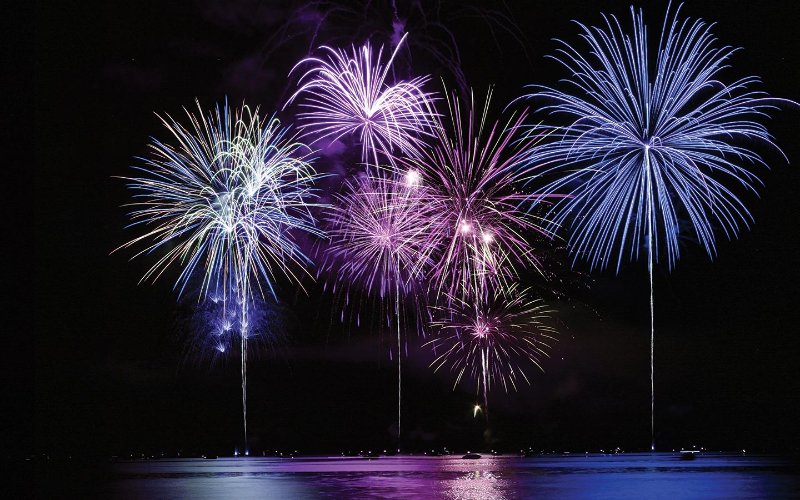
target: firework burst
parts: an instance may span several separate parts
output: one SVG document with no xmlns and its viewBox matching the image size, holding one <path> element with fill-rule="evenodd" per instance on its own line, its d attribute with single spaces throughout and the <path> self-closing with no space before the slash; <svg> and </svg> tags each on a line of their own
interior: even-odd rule
<svg viewBox="0 0 800 500">
<path fill-rule="evenodd" d="M 453 296 L 446 306 L 433 306 L 434 318 L 432 326 L 437 332 L 434 338 L 426 344 L 434 350 L 436 357 L 431 365 L 435 372 L 445 368 L 455 376 L 454 388 L 465 378 L 475 384 L 477 392 L 484 397 L 484 406 L 488 408 L 488 394 L 492 387 L 499 384 L 506 392 L 511 388 L 515 390 L 522 380 L 530 386 L 529 370 L 534 369 L 543 370 L 542 364 L 556 332 L 548 323 L 552 311 L 539 299 L 530 299 L 527 289 L 520 290 L 516 283 L 503 290 L 488 294 L 487 299 L 474 302 L 468 302 Z"/>
<path fill-rule="evenodd" d="M 324 249 L 322 269 L 334 274 L 336 281 L 346 288 L 345 293 L 348 297 L 354 293 L 391 303 L 420 293 L 420 280 L 426 265 L 429 261 L 427 239 L 432 221 L 433 206 L 430 202 L 427 188 L 420 184 L 419 174 L 413 170 L 399 178 L 383 169 L 373 174 L 362 174 L 345 183 L 344 193 L 337 196 L 328 213 L 327 221 L 330 244 Z"/>
<path fill-rule="evenodd" d="M 681 21 L 676 14 L 666 19 L 655 63 L 655 71 L 650 71 L 647 32 L 641 11 L 632 10 L 633 37 L 626 35 L 615 16 L 606 17 L 606 29 L 581 26 L 590 58 L 564 42 L 557 59 L 573 76 L 565 81 L 575 90 L 571 93 L 543 87 L 528 96 L 552 103 L 543 109 L 569 118 L 569 126 L 551 132 L 548 143 L 533 150 L 533 165 L 552 164 L 538 172 L 563 174 L 546 188 L 570 194 L 552 207 L 553 225 L 567 224 L 571 229 L 569 243 L 576 257 L 584 255 L 592 267 L 603 268 L 614 262 L 618 271 L 624 258 L 638 258 L 640 249 L 652 239 L 653 260 L 658 262 L 665 246 L 668 265 L 671 269 L 679 257 L 680 216 L 685 214 L 698 241 L 711 257 L 716 253 L 715 226 L 727 237 L 733 237 L 752 220 L 748 210 L 727 183 L 740 187 L 738 191 L 754 191 L 760 182 L 748 166 L 765 164 L 756 152 L 733 141 L 773 143 L 765 127 L 753 120 L 762 117 L 780 101 L 747 89 L 759 80 L 752 76 L 725 85 L 717 79 L 736 49 L 729 47 L 716 48 L 710 26 L 701 21 Z"/>
<path fill-rule="evenodd" d="M 296 281 L 300 278 L 295 269 L 304 269 L 308 260 L 297 243 L 295 231 L 319 234 L 309 209 L 316 199 L 312 186 L 317 175 L 307 159 L 310 150 L 282 127 L 276 117 L 265 120 L 245 105 L 232 116 L 226 105 L 205 116 L 201 109 L 197 115 L 187 112 L 189 128 L 168 116 L 161 121 L 174 140 L 174 145 L 153 139 L 149 147 L 150 154 L 137 169 L 142 176 L 124 178 L 134 193 L 131 213 L 132 227 L 146 227 L 144 233 L 120 247 L 145 246 L 134 257 L 154 253 L 162 254 L 141 280 L 155 280 L 171 267 L 181 268 L 176 284 L 181 293 L 196 272 L 202 272 L 201 296 L 212 290 L 234 291 L 242 299 L 252 296 L 255 289 L 263 294 L 262 281 L 271 290 L 276 274 L 283 274 Z"/>
<path fill-rule="evenodd" d="M 537 219 L 518 208 L 521 201 L 537 195 L 518 191 L 517 185 L 530 148 L 538 139 L 522 130 L 528 111 L 513 114 L 505 121 L 488 122 L 488 113 L 491 97 L 490 90 L 482 109 L 476 109 L 474 96 L 465 111 L 455 93 L 448 101 L 449 121 L 439 120 L 433 142 L 424 152 L 420 159 L 400 158 L 398 164 L 418 171 L 429 190 L 429 200 L 435 212 L 427 240 L 434 261 L 429 274 L 435 292 L 464 299 L 475 298 L 488 282 L 494 286 L 506 286 L 510 278 L 515 276 L 517 265 L 538 267 L 539 263 L 529 243 L 530 234 L 535 233 L 550 238 L 550 233 L 539 225 Z"/>
<path fill-rule="evenodd" d="M 429 77 L 419 77 L 391 84 L 387 82 L 393 60 L 406 37 L 405 34 L 388 60 L 383 63 L 383 47 L 379 48 L 376 54 L 369 42 L 358 48 L 352 47 L 351 52 L 322 46 L 325 56 L 302 59 L 291 71 L 306 68 L 299 78 L 299 87 L 287 102 L 287 106 L 300 96 L 298 117 L 303 128 L 322 138 L 338 139 L 349 135 L 356 136 L 362 147 L 362 162 L 378 166 L 380 155 L 393 162 L 393 152 L 398 151 L 405 155 L 416 156 L 425 136 L 430 135 L 433 95 L 424 91 L 423 87 L 428 81 Z"/>
<path fill-rule="evenodd" d="M 144 246 L 135 256 L 154 253 L 160 255 L 141 280 L 156 279 L 172 266 L 181 268 L 175 284 L 181 294 L 198 273 L 201 281 L 199 300 L 208 295 L 209 291 L 223 291 L 221 301 L 237 310 L 242 372 L 242 396 L 245 445 L 247 435 L 246 390 L 247 344 L 254 311 L 247 310 L 254 297 L 264 297 L 265 284 L 274 297 L 273 282 L 278 273 L 298 282 L 297 269 L 304 270 L 308 260 L 297 243 L 296 233 L 320 234 L 309 210 L 316 198 L 312 185 L 317 175 L 307 159 L 310 150 L 282 127 L 276 118 L 261 119 L 257 111 L 245 106 L 232 114 L 226 104 L 205 116 L 198 102 L 198 115 L 186 111 L 189 123 L 187 128 L 169 116 L 161 119 L 174 143 L 151 140 L 149 155 L 137 169 L 141 176 L 126 178 L 134 195 L 130 216 L 135 228 L 145 227 L 144 233 L 120 247 Z"/>
<path fill-rule="evenodd" d="M 632 36 L 627 35 L 615 17 L 605 17 L 605 29 L 580 25 L 587 48 L 586 54 L 563 42 L 556 59 L 569 71 L 572 93 L 540 86 L 532 96 L 552 103 L 544 109 L 568 118 L 571 124 L 550 134 L 550 142 L 532 151 L 531 160 L 534 165 L 551 164 L 539 172 L 561 174 L 544 189 L 569 194 L 551 208 L 552 223 L 570 227 L 569 246 L 576 258 L 585 257 L 593 268 L 604 268 L 615 261 L 618 272 L 624 259 L 638 259 L 641 247 L 646 247 L 650 283 L 651 379 L 651 449 L 654 449 L 654 380 L 653 371 L 654 335 L 653 265 L 665 254 L 670 270 L 679 258 L 680 218 L 685 218 L 699 243 L 711 257 L 715 256 L 717 231 L 732 239 L 753 220 L 737 193 L 755 192 L 760 182 L 750 167 L 764 165 L 762 158 L 748 146 L 759 143 L 775 146 L 765 127 L 755 120 L 762 118 L 781 101 L 747 89 L 759 81 L 754 77 L 746 77 L 726 85 L 718 79 L 736 48 L 715 46 L 717 41 L 704 21 L 679 20 L 680 7 L 673 16 L 666 15 L 655 61 L 648 53 L 648 35 L 641 10 L 631 9 L 633 24 Z"/>
</svg>

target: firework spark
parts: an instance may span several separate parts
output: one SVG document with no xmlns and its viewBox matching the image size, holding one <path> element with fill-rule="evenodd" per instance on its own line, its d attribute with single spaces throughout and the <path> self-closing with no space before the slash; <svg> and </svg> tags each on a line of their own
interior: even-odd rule
<svg viewBox="0 0 800 500">
<path fill-rule="evenodd" d="M 246 369 L 248 328 L 251 313 L 246 306 L 257 296 L 264 296 L 264 283 L 274 296 L 273 282 L 278 273 L 298 282 L 297 269 L 304 270 L 308 260 L 297 243 L 296 233 L 320 234 L 309 210 L 317 196 L 311 187 L 317 175 L 307 158 L 310 150 L 282 127 L 276 118 L 262 119 L 257 112 L 245 106 L 231 114 L 226 104 L 205 116 L 198 102 L 198 114 L 187 113 L 189 128 L 168 116 L 160 119 L 175 142 L 167 143 L 152 138 L 149 155 L 137 169 L 141 176 L 125 178 L 135 197 L 130 215 L 133 227 L 144 227 L 144 233 L 120 247 L 145 246 L 134 257 L 154 253 L 160 256 L 142 278 L 155 280 L 171 267 L 181 268 L 175 284 L 181 294 L 198 272 L 201 276 L 200 299 L 212 291 L 223 290 L 222 302 L 238 304 L 241 345 L 243 413 L 246 440 Z"/>
<path fill-rule="evenodd" d="M 522 130 L 528 111 L 513 114 L 505 121 L 487 122 L 491 95 L 490 90 L 482 109 L 476 109 L 474 96 L 465 111 L 455 93 L 448 101 L 449 123 L 439 120 L 433 144 L 425 149 L 420 159 L 400 158 L 398 164 L 419 172 L 430 186 L 429 199 L 436 211 L 428 236 L 428 244 L 435 259 L 429 275 L 436 292 L 465 299 L 475 297 L 487 282 L 502 287 L 516 274 L 515 265 L 538 267 L 539 263 L 530 246 L 529 239 L 531 232 L 550 237 L 550 233 L 539 225 L 537 219 L 519 209 L 520 202 L 533 196 L 546 197 L 542 195 L 523 194 L 516 189 L 528 151 L 538 139 Z"/>
<path fill-rule="evenodd" d="M 764 117 L 780 101 L 747 89 L 759 80 L 750 76 L 725 85 L 718 78 L 736 48 L 717 47 L 709 25 L 700 20 L 679 20 L 680 7 L 673 16 L 666 16 L 655 61 L 649 56 L 647 31 L 641 10 L 632 9 L 633 36 L 626 34 L 616 17 L 605 17 L 606 28 L 580 26 L 587 48 L 585 53 L 563 42 L 556 59 L 568 70 L 572 93 L 544 87 L 529 96 L 553 102 L 544 109 L 569 118 L 571 124 L 550 134 L 551 141 L 533 150 L 531 158 L 534 165 L 551 164 L 540 172 L 561 174 L 544 189 L 570 194 L 551 207 L 552 223 L 570 227 L 569 245 L 576 258 L 585 257 L 593 268 L 604 268 L 614 261 L 618 272 L 624 259 L 638 259 L 641 247 L 646 246 L 651 288 L 651 390 L 653 386 L 653 265 L 665 253 L 670 270 L 679 258 L 680 217 L 685 217 L 700 244 L 712 258 L 716 252 L 716 228 L 730 239 L 751 222 L 751 215 L 736 193 L 755 192 L 759 180 L 749 167 L 764 165 L 762 158 L 748 147 L 757 142 L 773 145 L 771 136 L 756 119 Z M 651 396 L 651 432 L 654 432 L 653 400 Z"/>
<path fill-rule="evenodd" d="M 527 372 L 532 368 L 543 370 L 542 364 L 556 332 L 547 322 L 552 312 L 541 300 L 528 298 L 528 289 L 520 290 L 514 283 L 506 289 L 489 294 L 485 301 L 467 302 L 455 297 L 445 306 L 435 306 L 432 326 L 437 332 L 436 336 L 426 344 L 438 355 L 431 364 L 435 371 L 445 368 L 455 375 L 454 387 L 466 378 L 476 385 L 477 394 L 483 394 L 484 408 L 488 408 L 488 393 L 494 385 L 500 384 L 506 392 L 511 388 L 517 390 L 518 383 L 522 380 L 531 385 Z"/>
<path fill-rule="evenodd" d="M 300 96 L 299 106 L 302 111 L 298 114 L 301 126 L 322 138 L 331 137 L 335 140 L 347 135 L 356 135 L 362 147 L 362 162 L 378 166 L 380 155 L 393 163 L 393 152 L 398 151 L 405 155 L 416 156 L 425 136 L 430 135 L 433 95 L 424 91 L 423 86 L 429 81 L 429 77 L 419 77 L 391 84 L 387 82 L 392 63 L 406 35 L 405 34 L 388 60 L 383 63 L 383 46 L 376 53 L 368 42 L 359 48 L 352 47 L 350 52 L 323 46 L 326 56 L 302 59 L 292 70 L 309 67 L 299 78 L 299 87 L 287 102 L 287 106 Z"/>
<path fill-rule="evenodd" d="M 248 357 L 254 354 L 258 357 L 277 345 L 285 337 L 285 325 L 277 303 L 269 297 L 252 296 L 249 304 L 242 304 L 239 299 L 231 299 L 237 294 L 230 291 L 226 293 L 217 291 L 207 294 L 201 301 L 192 300 L 186 305 L 191 311 L 188 323 L 186 327 L 187 355 L 197 362 L 224 363 L 241 348 L 240 343 L 242 338 L 246 337 Z M 242 321 L 246 310 L 247 322 Z"/>
</svg>

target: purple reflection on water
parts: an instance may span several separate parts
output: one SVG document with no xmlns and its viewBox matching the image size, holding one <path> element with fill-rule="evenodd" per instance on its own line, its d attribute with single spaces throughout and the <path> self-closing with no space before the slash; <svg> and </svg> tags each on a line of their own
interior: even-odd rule
<svg viewBox="0 0 800 500">
<path fill-rule="evenodd" d="M 558 498 L 790 498 L 800 496 L 800 478 L 796 465 L 786 460 L 770 457 L 707 454 L 689 462 L 679 460 L 676 454 L 585 455 L 552 455 L 529 458 L 510 456 L 488 457 L 476 460 L 465 460 L 455 456 L 441 457 L 399 456 L 373 459 L 328 457 L 312 457 L 288 459 L 268 458 L 231 458 L 212 460 L 160 460 L 114 464 L 110 481 L 101 487 L 103 495 L 114 498 L 432 498 L 457 499 Z"/>
</svg>

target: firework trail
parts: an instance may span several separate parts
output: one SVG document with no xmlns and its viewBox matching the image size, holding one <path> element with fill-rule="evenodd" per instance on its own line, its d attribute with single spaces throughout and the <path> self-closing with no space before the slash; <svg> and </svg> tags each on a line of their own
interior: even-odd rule
<svg viewBox="0 0 800 500">
<path fill-rule="evenodd" d="M 421 278 L 429 258 L 426 243 L 431 224 L 434 205 L 430 203 L 427 189 L 422 183 L 418 171 L 411 170 L 401 177 L 382 169 L 372 174 L 362 174 L 346 182 L 343 194 L 338 195 L 328 212 L 327 220 L 330 245 L 324 249 L 321 270 L 334 276 L 334 289 L 340 286 L 347 301 L 354 300 L 362 304 L 376 301 L 388 327 L 396 329 L 398 378 L 398 443 L 401 430 L 402 332 L 412 324 L 422 325 L 418 314 L 422 308 L 423 292 Z"/>
<path fill-rule="evenodd" d="M 255 296 L 263 296 L 267 291 L 274 296 L 273 282 L 278 274 L 300 283 L 296 269 L 303 273 L 308 260 L 297 243 L 296 233 L 320 234 L 309 209 L 317 198 L 311 185 L 318 176 L 307 159 L 311 151 L 274 118 L 265 119 L 245 105 L 232 113 L 226 104 L 205 115 L 199 105 L 197 115 L 187 111 L 188 128 L 169 116 L 160 118 L 170 136 L 172 143 L 151 139 L 149 154 L 136 169 L 140 176 L 124 178 L 133 192 L 134 202 L 130 204 L 131 227 L 140 228 L 143 233 L 119 248 L 143 247 L 134 257 L 154 253 L 157 261 L 143 276 L 142 281 L 155 280 L 170 268 L 180 268 L 175 286 L 181 295 L 191 279 L 200 274 L 200 298 L 221 290 L 223 304 L 234 304 L 239 313 L 243 418 L 245 445 L 247 437 L 247 345 L 252 319 L 248 306 Z"/>
<path fill-rule="evenodd" d="M 718 78 L 736 48 L 718 47 L 709 25 L 700 20 L 680 20 L 680 6 L 671 17 L 667 11 L 655 59 L 648 53 L 648 35 L 641 10 L 632 9 L 632 36 L 626 33 L 615 16 L 606 17 L 603 29 L 579 24 L 587 48 L 583 52 L 562 41 L 556 58 L 571 76 L 565 80 L 572 90 L 568 92 L 540 86 L 530 96 L 551 103 L 543 109 L 568 118 L 570 124 L 549 134 L 550 142 L 532 150 L 531 162 L 535 165 L 550 164 L 539 172 L 560 175 L 543 189 L 569 194 L 551 207 L 552 224 L 570 227 L 569 245 L 576 259 L 585 257 L 593 270 L 614 263 L 618 272 L 624 259 L 638 260 L 640 249 L 645 245 L 650 285 L 651 338 L 651 446 L 654 450 L 654 376 L 653 264 L 665 256 L 670 270 L 679 258 L 680 217 L 687 218 L 695 237 L 711 258 L 716 254 L 716 229 L 730 239 L 751 222 L 752 217 L 736 193 L 755 192 L 760 182 L 750 167 L 765 164 L 759 155 L 747 146 L 734 144 L 774 143 L 764 126 L 754 120 L 765 117 L 781 100 L 769 98 L 765 93 L 748 90 L 758 79 L 750 76 L 725 85 Z"/>
<path fill-rule="evenodd" d="M 488 294 L 484 300 L 466 301 L 454 296 L 446 305 L 432 307 L 434 315 L 432 326 L 437 332 L 435 337 L 426 344 L 438 355 L 431 364 L 435 371 L 445 368 L 455 375 L 454 389 L 463 378 L 475 383 L 477 393 L 483 395 L 484 411 L 488 419 L 488 393 L 493 386 L 499 384 L 507 392 L 511 388 L 517 390 L 518 383 L 523 380 L 530 386 L 530 380 L 527 372 L 532 368 L 543 370 L 541 363 L 546 358 L 550 343 L 555 340 L 555 329 L 547 324 L 552 312 L 540 299 L 530 299 L 528 289 L 519 290 L 516 283 Z"/>
<path fill-rule="evenodd" d="M 394 161 L 393 153 L 397 151 L 405 155 L 416 156 L 425 136 L 430 135 L 433 95 L 424 91 L 423 86 L 429 81 L 429 77 L 419 77 L 391 84 L 387 82 L 388 74 L 400 44 L 394 50 L 388 60 L 384 64 L 382 46 L 376 53 L 367 42 L 357 49 L 353 46 L 350 52 L 323 46 L 324 56 L 304 58 L 292 70 L 290 74 L 301 68 L 306 68 L 299 78 L 299 87 L 287 102 L 286 107 L 297 98 L 299 109 L 298 118 L 304 131 L 310 132 L 319 138 L 330 138 L 336 140 L 344 136 L 356 136 L 362 147 L 362 162 L 376 166 L 379 164 L 379 154 L 390 162 Z M 399 43 L 405 41 L 405 34 Z"/>
<path fill-rule="evenodd" d="M 535 193 L 523 193 L 518 190 L 528 153 L 538 138 L 522 129 L 528 114 L 526 110 L 513 114 L 505 121 L 488 122 L 491 94 L 489 90 L 482 109 L 477 107 L 473 96 L 465 110 L 454 93 L 448 101 L 448 113 L 438 121 L 433 141 L 423 152 L 421 158 L 398 158 L 398 165 L 419 171 L 429 188 L 428 198 L 436 211 L 428 235 L 427 244 L 434 261 L 428 274 L 435 294 L 467 300 L 474 299 L 489 284 L 496 287 L 508 286 L 509 279 L 516 276 L 515 266 L 539 268 L 539 262 L 529 243 L 531 233 L 549 238 L 552 234 L 539 224 L 539 220 L 519 208 L 521 201 L 532 198 L 543 199 L 548 195 Z"/>
</svg>

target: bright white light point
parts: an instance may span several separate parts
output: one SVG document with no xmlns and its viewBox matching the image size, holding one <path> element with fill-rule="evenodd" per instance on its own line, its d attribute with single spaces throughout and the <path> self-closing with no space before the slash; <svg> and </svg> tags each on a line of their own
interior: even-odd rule
<svg viewBox="0 0 800 500">
<path fill-rule="evenodd" d="M 466 234 L 470 232 L 472 228 L 470 224 L 466 221 L 461 221 L 460 225 L 460 229 L 461 233 Z"/>
<path fill-rule="evenodd" d="M 475 418 L 477 415 L 481 410 L 481 409 L 480 405 L 476 404 L 474 407 L 473 412 L 473 417 Z"/>
<path fill-rule="evenodd" d="M 492 242 L 494 238 L 492 234 L 487 232 L 482 234 L 483 243 L 488 244 Z"/>
<path fill-rule="evenodd" d="M 405 181 L 407 186 L 411 187 L 419 185 L 421 181 L 421 177 L 419 172 L 415 169 L 411 169 L 406 173 L 405 177 Z"/>
<path fill-rule="evenodd" d="M 482 338 L 488 335 L 489 332 L 489 328 L 487 324 L 483 323 L 478 323 L 475 328 L 475 330 L 474 335 L 477 337 Z"/>
</svg>

